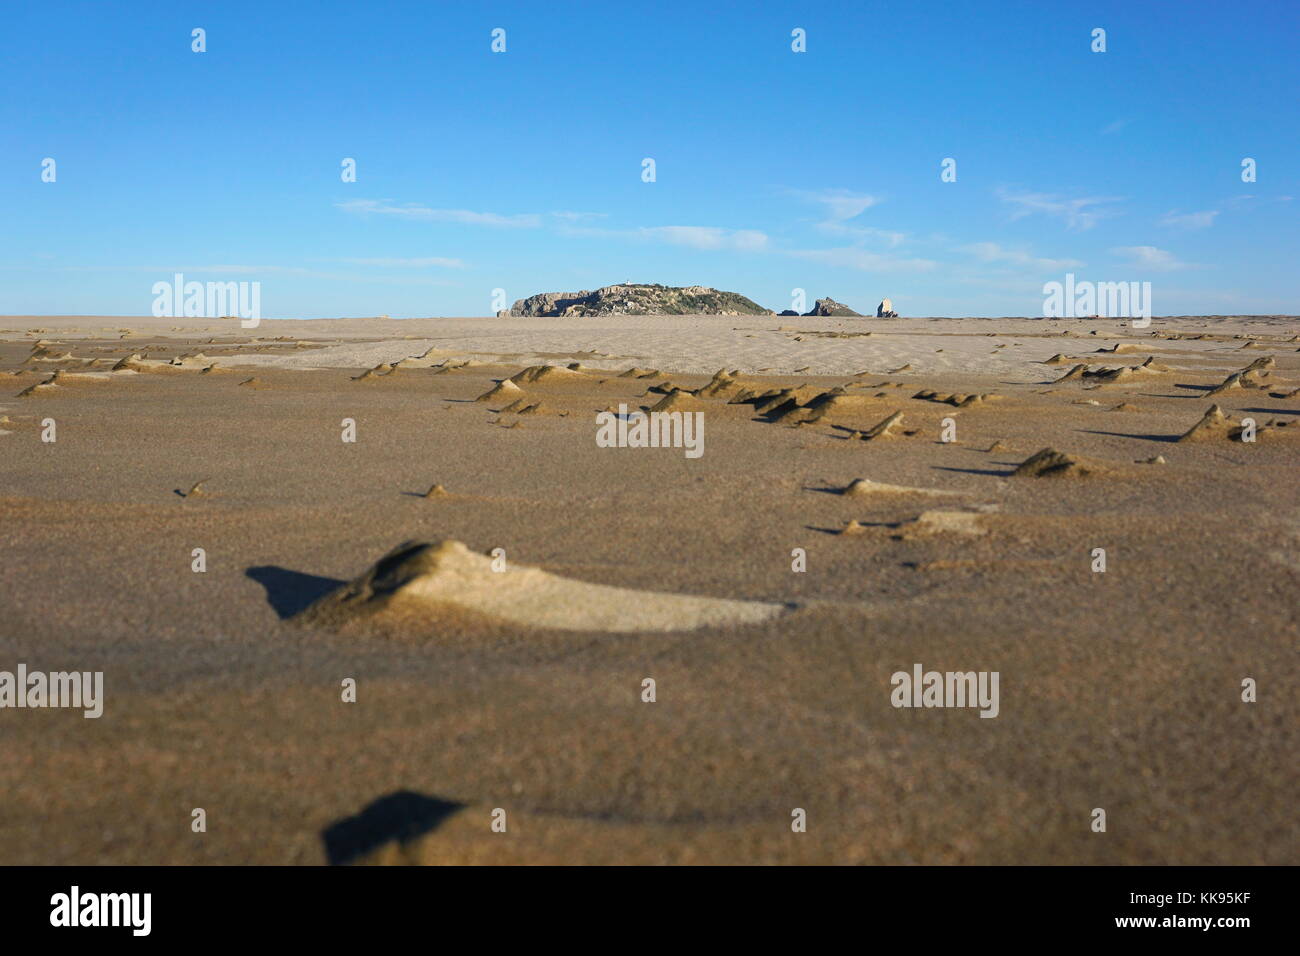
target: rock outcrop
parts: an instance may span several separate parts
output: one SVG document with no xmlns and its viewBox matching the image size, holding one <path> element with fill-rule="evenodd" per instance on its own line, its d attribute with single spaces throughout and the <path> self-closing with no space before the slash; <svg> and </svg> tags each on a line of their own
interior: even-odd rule
<svg viewBox="0 0 1300 956">
<path fill-rule="evenodd" d="M 860 314 L 829 297 L 816 300 L 813 309 L 806 313 L 807 316 L 827 316 L 860 317 Z"/>
<path fill-rule="evenodd" d="M 719 314 L 724 315 L 768 315 L 775 314 L 741 295 L 700 286 L 674 287 L 659 285 L 623 284 L 574 293 L 543 293 L 516 301 L 510 311 L 510 315 L 534 317 L 557 316 L 664 315 Z"/>
</svg>

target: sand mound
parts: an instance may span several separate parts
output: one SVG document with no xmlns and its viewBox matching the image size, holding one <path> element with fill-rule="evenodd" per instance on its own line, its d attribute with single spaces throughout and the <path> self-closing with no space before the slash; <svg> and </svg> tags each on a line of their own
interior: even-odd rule
<svg viewBox="0 0 1300 956">
<path fill-rule="evenodd" d="M 1136 366 L 1104 367 L 1092 371 L 1087 364 L 1076 364 L 1063 376 L 1055 380 L 1052 384 L 1058 384 L 1074 380 L 1087 381 L 1096 384 L 1110 384 L 1121 383 L 1153 373 L 1167 371 L 1166 367 L 1155 365 L 1153 357 L 1148 357 L 1144 362 Z"/>
<path fill-rule="evenodd" d="M 933 390 L 924 389 L 911 396 L 915 399 L 924 400 L 951 405 L 955 407 L 962 408 L 981 403 L 993 397 L 991 394 L 967 394 L 963 393 L 941 394 Z"/>
<path fill-rule="evenodd" d="M 439 364 L 434 366 L 432 374 L 442 374 L 476 368 L 492 364 L 481 360 L 473 359 L 450 359 L 450 358 Z"/>
<path fill-rule="evenodd" d="M 1140 376 L 1142 367 L 1118 367 L 1116 368 L 1105 368 L 1095 372 L 1085 372 L 1083 377 L 1092 379 L 1101 384 L 1113 384 L 1125 382 Z"/>
<path fill-rule="evenodd" d="M 394 366 L 388 363 L 380 363 L 374 367 L 365 371 L 361 375 L 352 377 L 352 381 L 362 381 L 380 378 L 392 373 Z"/>
<path fill-rule="evenodd" d="M 1210 407 L 1200 421 L 1176 440 L 1180 442 L 1194 442 L 1227 439 L 1241 441 L 1244 426 L 1227 417 L 1216 403 Z M 1263 434 L 1265 428 L 1259 428 L 1256 434 Z"/>
<path fill-rule="evenodd" d="M 1231 373 L 1222 383 L 1206 393 L 1206 397 L 1214 396 L 1234 389 L 1251 388 L 1266 388 L 1270 386 L 1267 380 L 1269 373 L 1265 368 L 1252 365 L 1238 372 Z"/>
<path fill-rule="evenodd" d="M 840 490 L 840 494 L 851 497 L 872 497 L 880 495 L 905 494 L 932 496 L 943 496 L 957 494 L 955 492 L 895 485 L 859 478 L 854 480 Z"/>
<path fill-rule="evenodd" d="M 40 362 L 55 363 L 78 361 L 72 353 L 67 351 L 59 353 L 50 348 L 41 347 L 33 349 L 23 364 Z"/>
<path fill-rule="evenodd" d="M 867 411 L 872 401 L 870 396 L 845 394 L 842 389 L 835 389 L 819 396 L 811 402 L 802 410 L 812 412 L 801 422 L 809 424 L 860 416 Z"/>
<path fill-rule="evenodd" d="M 693 391 L 675 384 L 670 380 L 666 379 L 662 382 L 649 386 L 644 394 L 645 397 L 652 394 L 667 395 L 676 391 Z"/>
<path fill-rule="evenodd" d="M 178 367 L 169 362 L 161 360 L 150 360 L 140 353 L 135 353 L 118 361 L 113 367 L 112 371 L 151 372 L 156 373 L 160 372 L 179 371 Z"/>
<path fill-rule="evenodd" d="M 1063 353 L 1057 353 L 1048 359 L 1044 360 L 1043 364 L 1055 365 L 1064 364 L 1069 360 Z"/>
<path fill-rule="evenodd" d="M 724 369 L 720 369 L 715 374 L 710 382 L 698 390 L 697 395 L 702 398 L 708 398 L 728 396 L 740 391 L 742 387 L 741 382 L 731 373 Z"/>
<path fill-rule="evenodd" d="M 903 415 L 902 411 L 896 411 L 860 435 L 861 439 L 865 441 L 886 438 L 892 438 L 891 430 L 903 420 Z"/>
<path fill-rule="evenodd" d="M 505 571 L 493 571 L 493 558 L 473 552 L 456 540 L 436 542 L 406 542 L 388 553 L 360 577 L 318 600 L 298 616 L 304 623 L 340 626 L 360 620 L 393 621 L 408 631 L 429 635 L 436 634 L 445 618 L 470 617 L 509 626 L 546 629 L 624 633 L 646 631 L 667 632 L 719 625 L 761 623 L 782 614 L 784 605 L 720 599 L 626 589 L 571 580 L 534 568 L 510 563 Z"/>
<path fill-rule="evenodd" d="M 1020 464 L 1012 474 L 1017 477 L 1072 476 L 1085 476 L 1104 473 L 1105 469 L 1096 463 L 1079 457 L 1060 452 L 1050 447 L 1040 450 Z"/>
<path fill-rule="evenodd" d="M 663 412 L 699 410 L 703 408 L 703 403 L 696 399 L 692 393 L 678 389 L 665 396 L 649 408 L 650 412 Z"/>
<path fill-rule="evenodd" d="M 205 369 L 213 364 L 214 360 L 206 356 L 202 352 L 196 353 L 188 353 L 177 357 L 167 364 L 174 368 L 193 369 Z"/>
<path fill-rule="evenodd" d="M 491 389 L 476 398 L 474 402 L 491 402 L 508 399 L 512 400 L 520 398 L 526 393 L 510 379 L 506 379 Z"/>
<path fill-rule="evenodd" d="M 582 373 L 564 367 L 547 365 L 529 366 L 507 380 L 517 385 L 537 383 L 557 383 L 574 382 L 588 380 L 589 376 Z"/>
<path fill-rule="evenodd" d="M 971 512 L 943 511 L 924 511 L 914 519 L 893 525 L 899 533 L 896 537 L 905 538 L 945 533 L 968 535 L 981 535 L 987 532 L 982 522 L 983 515 Z"/>
<path fill-rule="evenodd" d="M 778 388 L 746 388 L 739 391 L 728 400 L 728 404 L 750 404 L 756 407 L 765 403 L 769 399 L 780 394 L 785 390 Z"/>
<path fill-rule="evenodd" d="M 449 359 L 457 354 L 453 351 L 431 347 L 421 354 L 416 356 L 408 356 L 394 363 L 394 367 L 406 369 L 415 368 L 429 368 L 445 364 Z"/>
<path fill-rule="evenodd" d="M 17 397 L 21 398 L 37 396 L 54 390 L 58 388 L 58 384 L 54 380 L 54 375 L 50 378 L 43 382 L 39 382 L 27 387 L 18 393 Z"/>
<path fill-rule="evenodd" d="M 1086 364 L 1076 364 L 1058 379 L 1054 380 L 1052 384 L 1057 384 L 1077 379 L 1082 379 L 1088 368 Z"/>
<path fill-rule="evenodd" d="M 787 414 L 794 408 L 801 408 L 822 394 L 822 389 L 812 386 L 803 385 L 801 386 L 781 389 L 774 394 L 756 403 L 755 410 L 757 415 L 776 419 Z"/>
<path fill-rule="evenodd" d="M 619 374 L 617 378 L 644 378 L 657 377 L 660 373 L 656 370 L 633 367 Z"/>
<path fill-rule="evenodd" d="M 521 398 L 511 403 L 500 411 L 504 413 L 510 413 L 518 415 L 536 415 L 540 414 L 555 415 L 562 417 L 567 417 L 568 411 L 559 411 L 541 401 L 530 401 L 526 398 Z"/>
</svg>

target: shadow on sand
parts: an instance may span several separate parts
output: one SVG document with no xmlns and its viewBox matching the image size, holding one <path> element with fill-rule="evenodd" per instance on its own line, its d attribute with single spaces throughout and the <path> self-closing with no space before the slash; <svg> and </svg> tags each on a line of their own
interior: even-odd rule
<svg viewBox="0 0 1300 956">
<path fill-rule="evenodd" d="M 407 791 L 398 791 L 375 800 L 356 815 L 339 820 L 323 830 L 321 835 L 329 865 L 343 865 L 389 842 L 409 840 L 423 835 L 435 829 L 466 805 Z"/>
<path fill-rule="evenodd" d="M 321 597 L 345 583 L 336 579 L 292 571 L 276 566 L 256 566 L 246 569 L 245 575 L 263 586 L 269 603 L 282 620 L 293 616 Z"/>
</svg>

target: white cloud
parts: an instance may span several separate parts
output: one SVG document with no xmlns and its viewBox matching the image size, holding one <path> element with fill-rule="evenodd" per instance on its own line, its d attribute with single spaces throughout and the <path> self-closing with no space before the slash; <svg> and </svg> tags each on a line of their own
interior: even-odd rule
<svg viewBox="0 0 1300 956">
<path fill-rule="evenodd" d="M 421 221 L 444 222 L 507 228 L 535 228 L 541 226 L 541 217 L 534 214 L 506 216 L 495 213 L 453 209 L 437 209 L 417 204 L 394 205 L 391 200 L 374 200 L 361 199 L 336 203 L 336 207 L 350 213 L 361 215 L 382 215 Z"/>
<path fill-rule="evenodd" d="M 1128 260 L 1129 266 L 1155 271 L 1171 271 L 1192 268 L 1191 264 L 1182 262 L 1171 252 L 1152 246 L 1144 245 L 1142 246 L 1117 247 L 1110 250 L 1112 254 Z"/>
<path fill-rule="evenodd" d="M 1159 221 L 1160 225 L 1170 227 L 1188 229 L 1195 229 L 1206 228 L 1212 225 L 1219 212 L 1218 210 L 1211 210 L 1184 214 L 1176 210 L 1166 213 Z"/>
<path fill-rule="evenodd" d="M 555 211 L 549 214 L 558 219 L 568 222 L 578 222 L 606 218 L 608 214 L 602 213 L 575 211 L 569 211 Z"/>
<path fill-rule="evenodd" d="M 841 189 L 828 189 L 819 191 L 791 190 L 792 194 L 808 201 L 822 205 L 831 221 L 840 222 L 854 218 L 872 206 L 877 205 L 881 200 L 877 197 Z"/>
<path fill-rule="evenodd" d="M 1061 219 L 1072 229 L 1087 229 L 1092 227 L 1102 218 L 1116 213 L 1105 206 L 1123 201 L 1121 197 L 1089 197 L 1069 199 L 1050 194 L 1032 193 L 1015 193 L 999 188 L 996 193 L 999 198 L 1015 207 L 1011 215 L 1011 219 L 1018 219 L 1038 212 Z"/>
<path fill-rule="evenodd" d="M 1082 261 L 1067 258 L 1057 259 L 1035 257 L 1022 250 L 1005 248 L 994 242 L 979 242 L 962 247 L 962 251 L 969 253 L 984 262 L 1000 262 L 1027 268 L 1053 270 L 1084 266 Z"/>
</svg>

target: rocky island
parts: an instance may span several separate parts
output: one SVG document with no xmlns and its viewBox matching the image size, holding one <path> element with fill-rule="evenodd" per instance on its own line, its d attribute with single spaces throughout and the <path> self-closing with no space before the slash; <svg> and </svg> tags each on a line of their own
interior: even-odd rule
<svg viewBox="0 0 1300 956">
<path fill-rule="evenodd" d="M 653 284 L 622 284 L 573 293 L 542 293 L 516 301 L 509 311 L 509 315 L 538 317 L 561 316 L 654 315 L 770 315 L 774 313 L 740 294 L 699 286 L 675 287 Z"/>
</svg>

